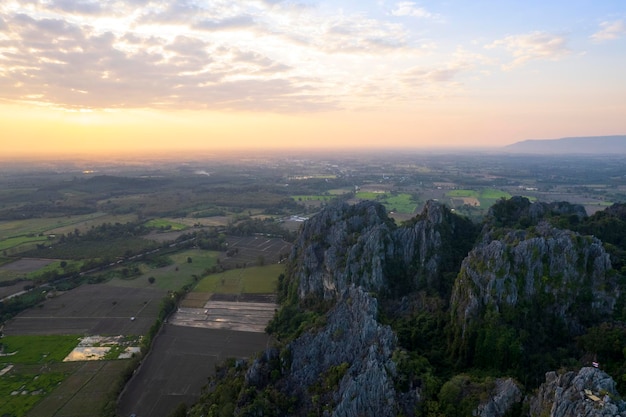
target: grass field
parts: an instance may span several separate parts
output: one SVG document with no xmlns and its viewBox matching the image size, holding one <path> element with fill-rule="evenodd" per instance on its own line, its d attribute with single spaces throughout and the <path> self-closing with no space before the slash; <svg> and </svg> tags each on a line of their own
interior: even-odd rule
<svg viewBox="0 0 626 417">
<path fill-rule="evenodd" d="M 203 292 L 229 294 L 252 293 L 271 293 L 276 292 L 277 279 L 280 274 L 284 272 L 284 265 L 279 264 L 270 265 L 228 270 L 224 272 L 210 275 L 202 279 L 193 290 L 193 292 Z"/>
<path fill-rule="evenodd" d="M 461 199 L 466 198 L 479 200 L 481 208 L 485 209 L 493 205 L 501 198 L 511 198 L 511 194 L 496 189 L 488 188 L 487 189 L 475 190 L 464 189 L 447 191 L 446 196 L 450 198 L 459 198 Z"/>
<path fill-rule="evenodd" d="M 31 364 L 62 361 L 67 355 L 78 343 L 78 335 L 59 335 L 41 336 L 19 335 L 8 335 L 0 339 L 4 349 L 4 354 L 11 354 L 8 356 L 0 356 L 0 363 L 24 363 Z"/>
<path fill-rule="evenodd" d="M 0 222 L 0 234 L 3 238 L 0 241 L 0 251 L 7 251 L 10 253 L 27 250 L 34 249 L 37 243 L 45 242 L 49 240 L 48 236 L 72 232 L 77 229 L 83 232 L 88 230 L 90 227 L 104 223 L 124 223 L 135 220 L 137 216 L 135 214 L 127 215 L 110 215 L 100 212 L 92 214 L 73 216 L 10 221 Z"/>
<path fill-rule="evenodd" d="M 359 191 L 355 194 L 356 199 L 367 200 L 378 200 L 384 198 L 387 194 L 383 192 Z"/>
<path fill-rule="evenodd" d="M 0 378 L 0 408 L 0 415 L 5 416 L 23 416 L 40 401 L 57 387 L 68 375 L 66 372 L 53 371 L 42 372 L 36 367 L 31 366 L 27 367 L 15 367 Z"/>
<path fill-rule="evenodd" d="M 204 275 L 206 270 L 212 268 L 216 263 L 220 252 L 209 251 L 196 249 L 192 249 L 169 255 L 169 257 L 174 263 L 165 267 L 159 268 L 152 268 L 144 264 L 142 266 L 142 275 L 129 279 L 115 279 L 109 283 L 112 285 L 137 288 L 152 287 L 167 290 L 176 290 L 193 281 L 193 275 L 200 277 Z M 150 284 L 148 280 L 151 276 L 155 278 L 154 284 Z M 191 257 L 191 263 L 186 260 Z"/>
<path fill-rule="evenodd" d="M 179 231 L 187 229 L 188 227 L 187 225 L 173 221 L 169 219 L 163 218 L 158 219 L 154 219 L 147 221 L 144 225 L 149 228 L 164 229 L 174 231 Z"/>
<path fill-rule="evenodd" d="M 410 214 L 414 213 L 417 205 L 410 194 L 403 193 L 401 194 L 393 195 L 385 194 L 385 197 L 382 201 L 388 211 L 394 211 L 399 213 L 403 213 Z"/>
<path fill-rule="evenodd" d="M 384 192 L 360 191 L 355 194 L 356 199 L 379 201 L 385 206 L 387 211 L 392 211 L 405 214 L 413 214 L 417 207 L 417 202 L 415 202 L 410 194 L 404 193 L 397 194 L 393 193 Z"/>
<path fill-rule="evenodd" d="M 74 335 L 68 336 L 30 336 L 14 335 L 1 338 L 5 356 L 0 356 L 0 372 L 6 372 L 0 379 L 0 398 L 4 399 L 0 404 L 0 415 L 12 415 L 19 416 L 23 415 L 44 397 L 57 387 L 69 374 L 54 365 L 60 362 L 78 344 L 78 337 Z"/>
<path fill-rule="evenodd" d="M 34 246 L 37 243 L 48 241 L 48 237 L 46 236 L 31 235 L 27 236 L 17 236 L 4 239 L 0 241 L 0 251 L 15 248 L 29 244 L 29 248 Z"/>
<path fill-rule="evenodd" d="M 480 194 L 479 192 L 474 190 L 461 189 L 459 190 L 452 190 L 447 192 L 445 196 L 452 197 L 470 197 L 479 198 Z"/>
</svg>

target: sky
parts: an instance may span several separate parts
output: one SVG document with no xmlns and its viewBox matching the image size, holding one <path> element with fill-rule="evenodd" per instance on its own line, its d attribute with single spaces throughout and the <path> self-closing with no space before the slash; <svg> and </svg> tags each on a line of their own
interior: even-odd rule
<svg viewBox="0 0 626 417">
<path fill-rule="evenodd" d="M 0 5 L 0 156 L 46 154 L 52 155 L 161 152 L 208 152 L 225 149 L 288 148 L 421 148 L 494 147 L 529 139 L 626 134 L 626 3 L 622 0 L 456 0 L 432 1 L 282 0 L 1 0 Z"/>
</svg>

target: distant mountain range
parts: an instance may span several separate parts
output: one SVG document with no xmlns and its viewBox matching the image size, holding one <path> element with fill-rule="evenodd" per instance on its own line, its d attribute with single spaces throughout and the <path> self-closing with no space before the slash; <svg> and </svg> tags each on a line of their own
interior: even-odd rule
<svg viewBox="0 0 626 417">
<path fill-rule="evenodd" d="M 616 136 L 571 137 L 558 139 L 536 140 L 525 140 L 501 148 L 507 152 L 523 153 L 560 154 L 626 154 L 626 135 L 614 135 Z"/>
</svg>

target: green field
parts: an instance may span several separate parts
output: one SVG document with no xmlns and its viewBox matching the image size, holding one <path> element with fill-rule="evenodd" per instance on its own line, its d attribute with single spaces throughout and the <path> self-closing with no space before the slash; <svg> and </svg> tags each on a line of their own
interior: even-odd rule
<svg viewBox="0 0 626 417">
<path fill-rule="evenodd" d="M 78 336 L 33 336 L 16 335 L 3 337 L 0 341 L 5 356 L 0 356 L 0 372 L 6 370 L 5 374 L 0 377 L 0 403 L 0 415 L 22 416 L 38 402 L 56 388 L 69 374 L 59 369 L 56 365 L 61 362 L 78 343 Z"/>
<path fill-rule="evenodd" d="M 47 236 L 32 235 L 28 235 L 11 237 L 4 239 L 0 241 L 0 250 L 6 250 L 16 248 L 22 246 L 26 247 L 28 244 L 28 248 L 34 247 L 36 243 L 44 242 L 49 240 Z"/>
<path fill-rule="evenodd" d="M 479 192 L 474 190 L 461 189 L 459 190 L 452 190 L 447 192 L 445 196 L 452 197 L 470 197 L 479 198 L 480 194 Z"/>
<path fill-rule="evenodd" d="M 371 200 L 381 202 L 385 207 L 387 211 L 394 211 L 398 213 L 411 214 L 415 212 L 417 205 L 410 194 L 404 193 L 397 194 L 395 193 L 380 192 L 360 191 L 355 194 L 355 197 L 361 200 Z"/>
<path fill-rule="evenodd" d="M 153 219 L 148 221 L 144 224 L 146 227 L 166 230 L 177 231 L 188 229 L 187 225 L 170 220 L 168 219 L 162 218 L 160 219 Z"/>
<path fill-rule="evenodd" d="M 355 198 L 362 200 L 379 200 L 385 197 L 387 193 L 381 192 L 359 191 L 355 194 Z"/>
<path fill-rule="evenodd" d="M 385 194 L 385 197 L 382 201 L 388 211 L 394 211 L 399 213 L 410 214 L 414 213 L 417 205 L 410 194 L 403 193 L 395 195 L 391 194 Z"/>
<path fill-rule="evenodd" d="M 98 225 L 104 223 L 126 223 L 135 220 L 137 216 L 135 214 L 123 215 L 112 215 L 102 212 L 90 213 L 92 214 L 69 216 L 45 218 L 36 218 L 25 220 L 4 221 L 0 223 L 0 235 L 7 237 L 12 237 L 21 236 L 29 234 L 38 234 L 42 233 L 46 234 L 65 233 L 72 231 L 77 228 L 84 232 L 93 225 Z"/>
<path fill-rule="evenodd" d="M 57 273 L 61 274 L 63 273 L 74 272 L 78 273 L 84 262 L 80 261 L 69 260 L 65 261 L 58 260 L 53 262 L 46 266 L 35 271 L 27 273 L 25 278 L 29 279 L 36 280 L 41 277 L 48 272 L 56 271 Z M 61 267 L 61 262 L 66 262 L 65 267 Z"/>
<path fill-rule="evenodd" d="M 25 367 L 21 366 L 16 366 L 0 378 L 0 408 L 0 415 L 5 416 L 23 416 L 35 405 L 54 390 L 60 383 L 68 377 L 68 372 L 54 371 L 41 372 L 37 367 L 29 366 Z"/>
<path fill-rule="evenodd" d="M 277 279 L 280 274 L 284 272 L 284 265 L 279 264 L 270 265 L 240 269 L 234 269 L 219 273 L 210 275 L 202 279 L 193 290 L 193 292 L 203 292 L 229 294 L 252 293 L 272 293 L 276 292 Z"/>
<path fill-rule="evenodd" d="M 0 223 L 0 234 L 3 238 L 0 241 L 0 251 L 7 251 L 10 253 L 32 249 L 34 249 L 37 243 L 45 242 L 49 240 L 49 235 L 53 235 L 69 233 L 77 229 L 83 232 L 93 226 L 105 223 L 124 223 L 135 220 L 137 216 L 135 214 L 127 215 L 110 215 L 100 212 L 84 215 L 47 218 L 37 218 L 25 220 L 5 221 Z"/>
<path fill-rule="evenodd" d="M 61 362 L 78 343 L 79 335 L 57 335 L 43 336 L 21 335 L 13 335 L 11 336 L 5 336 L 0 340 L 4 349 L 4 353 L 9 356 L 0 356 L 0 364 L 13 363 L 33 364 L 53 362 Z"/>
<path fill-rule="evenodd" d="M 196 249 L 192 249 L 169 255 L 168 256 L 173 262 L 173 264 L 160 268 L 153 268 L 143 263 L 141 267 L 142 275 L 129 279 L 115 279 L 110 282 L 111 285 L 143 288 L 149 286 L 154 286 L 161 289 L 172 290 L 177 290 L 194 280 L 194 275 L 198 277 L 206 275 L 206 271 L 216 265 L 219 252 L 209 251 Z M 150 276 L 155 278 L 153 285 L 148 282 Z M 191 262 L 187 262 L 187 258 L 191 258 Z"/>
<path fill-rule="evenodd" d="M 5 269 L 0 270 L 0 281 L 7 281 L 17 279 L 32 280 L 36 281 L 41 278 L 45 279 L 44 274 L 55 271 L 59 274 L 71 272 L 79 272 L 80 268 L 84 263 L 81 261 L 77 261 L 67 260 L 65 268 L 61 267 L 61 260 L 51 262 L 50 264 L 31 271 L 17 271 Z"/>
<path fill-rule="evenodd" d="M 447 191 L 446 196 L 452 198 L 476 198 L 480 202 L 480 206 L 482 209 L 486 209 L 496 203 L 499 199 L 504 198 L 511 198 L 511 194 L 507 192 L 501 191 L 496 189 L 488 188 L 487 189 L 475 190 L 464 189 Z"/>
</svg>

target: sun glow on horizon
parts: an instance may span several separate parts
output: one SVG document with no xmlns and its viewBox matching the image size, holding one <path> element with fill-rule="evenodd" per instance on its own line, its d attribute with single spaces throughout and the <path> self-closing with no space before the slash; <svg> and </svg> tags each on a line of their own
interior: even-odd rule
<svg viewBox="0 0 626 417">
<path fill-rule="evenodd" d="M 616 3 L 577 8 L 562 0 L 563 14 L 548 13 L 534 20 L 514 18 L 529 8 L 541 10 L 543 3 L 496 6 L 486 15 L 457 0 L 448 4 L 403 2 L 368 4 L 317 2 L 311 5 L 245 0 L 232 7 L 225 3 L 185 4 L 154 0 L 144 5 L 122 1 L 66 3 L 55 0 L 39 3 L 16 0 L 0 4 L 0 120 L 3 155 L 36 153 L 67 154 L 74 152 L 95 153 L 192 150 L 196 149 L 442 147 L 499 146 L 530 138 L 617 134 L 626 133 L 626 85 L 621 81 L 626 70 L 626 25 L 626 7 Z"/>
</svg>

